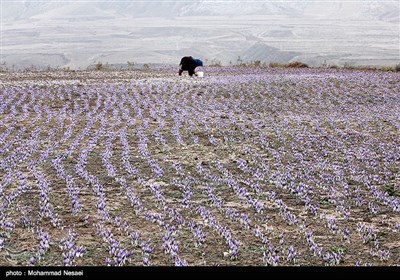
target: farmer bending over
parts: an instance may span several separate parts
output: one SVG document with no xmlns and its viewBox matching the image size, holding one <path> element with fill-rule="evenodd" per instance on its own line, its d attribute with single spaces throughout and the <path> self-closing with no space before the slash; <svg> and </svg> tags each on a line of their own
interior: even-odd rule
<svg viewBox="0 0 400 280">
<path fill-rule="evenodd" d="M 189 75 L 190 76 L 192 77 L 195 72 L 195 68 L 199 66 L 203 66 L 203 62 L 199 59 L 195 59 L 191 56 L 186 56 L 181 59 L 180 64 L 179 75 L 182 75 L 183 70 L 184 71 L 188 71 Z"/>
</svg>

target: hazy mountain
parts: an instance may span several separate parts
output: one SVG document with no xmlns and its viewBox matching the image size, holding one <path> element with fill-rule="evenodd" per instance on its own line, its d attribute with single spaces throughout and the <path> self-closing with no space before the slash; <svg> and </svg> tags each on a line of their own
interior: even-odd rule
<svg viewBox="0 0 400 280">
<path fill-rule="evenodd" d="M 398 20 L 399 12 L 399 7 L 397 1 L 386 2 L 380 1 L 361 0 L 357 1 L 350 0 L 334 1 L 323 1 L 319 0 L 302 2 L 286 1 L 259 1 L 249 0 L 205 1 L 178 1 L 163 0 L 150 1 L 90 1 L 84 0 L 62 1 L 45 1 L 39 2 L 35 0 L 27 0 L 16 2 L 3 2 L 3 17 L 5 20 L 12 19 L 47 18 L 60 19 L 71 16 L 76 17 L 82 16 L 86 17 L 107 16 L 159 17 L 202 16 L 243 15 L 295 15 L 299 16 L 306 15 L 314 15 L 323 17 L 328 16 L 342 18 L 350 17 L 355 18 L 361 17 L 367 19 L 394 20 Z"/>
<path fill-rule="evenodd" d="M 399 10 L 398 1 L 385 2 L 381 1 L 323 1 L 319 0 L 302 2 L 286 1 L 169 1 L 90 1 L 86 0 L 44 1 L 27 0 L 15 2 L 3 2 L 2 7 L 3 40 L 2 59 L 9 65 L 24 65 L 35 64 L 55 66 L 85 67 L 98 61 L 113 63 L 124 63 L 128 61 L 143 62 L 176 63 L 180 56 L 190 54 L 201 57 L 210 61 L 233 62 L 239 57 L 246 60 L 255 60 L 283 62 L 298 59 L 314 64 L 325 62 L 335 63 L 388 64 L 399 59 Z"/>
</svg>

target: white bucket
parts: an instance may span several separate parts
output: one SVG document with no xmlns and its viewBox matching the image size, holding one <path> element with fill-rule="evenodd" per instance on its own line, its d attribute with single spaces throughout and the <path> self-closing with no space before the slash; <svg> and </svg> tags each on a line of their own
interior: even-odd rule
<svg viewBox="0 0 400 280">
<path fill-rule="evenodd" d="M 196 73 L 198 77 L 204 77 L 204 72 L 200 71 Z"/>
</svg>

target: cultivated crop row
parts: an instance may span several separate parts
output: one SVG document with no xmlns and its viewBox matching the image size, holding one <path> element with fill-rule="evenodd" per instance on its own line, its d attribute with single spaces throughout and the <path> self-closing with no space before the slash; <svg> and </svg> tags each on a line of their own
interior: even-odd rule
<svg viewBox="0 0 400 280">
<path fill-rule="evenodd" d="M 16 73 L 1 74 L 0 93 L 0 265 L 212 265 L 400 265 L 400 77 L 397 73 L 312 69 L 239 68 L 208 68 L 204 78 L 179 77 L 172 71 L 155 71 Z"/>
</svg>

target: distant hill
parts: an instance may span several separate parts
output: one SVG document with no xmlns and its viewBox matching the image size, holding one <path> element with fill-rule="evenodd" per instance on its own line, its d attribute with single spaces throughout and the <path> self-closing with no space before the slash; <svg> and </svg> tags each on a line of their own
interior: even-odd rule
<svg viewBox="0 0 400 280">
<path fill-rule="evenodd" d="M 15 2 L 3 2 L 3 20 L 13 20 L 35 18 L 60 18 L 84 16 L 97 17 L 116 17 L 121 16 L 144 17 L 166 17 L 199 16 L 238 15 L 286 15 L 303 16 L 316 15 L 343 18 L 350 18 L 377 19 L 385 21 L 399 21 L 399 9 L 397 1 L 375 1 L 365 0 L 353 1 L 349 0 L 335 1 L 324 1 L 319 0 L 303 2 L 287 1 L 256 1 L 252 0 L 202 1 L 172 1 L 168 0 L 130 1 L 111 0 L 107 1 L 89 1 L 85 0 L 61 1 L 48 1 L 38 2 L 34 0 L 27 0 Z"/>
<path fill-rule="evenodd" d="M 27 0 L 15 2 L 3 2 L 2 7 L 3 40 L 2 45 L 2 62 L 19 67 L 27 67 L 31 65 L 59 67 L 86 67 L 100 61 L 118 64 L 133 61 L 144 63 L 175 63 L 182 55 L 191 55 L 200 57 L 209 62 L 233 63 L 238 59 L 253 60 L 260 60 L 264 62 L 286 62 L 292 60 L 301 60 L 312 65 L 324 63 L 339 64 L 347 63 L 364 64 L 387 64 L 399 62 L 398 30 L 399 22 L 399 10 L 398 1 L 302 1 L 169 1 L 90 1 L 86 0 L 44 1 Z"/>
</svg>

